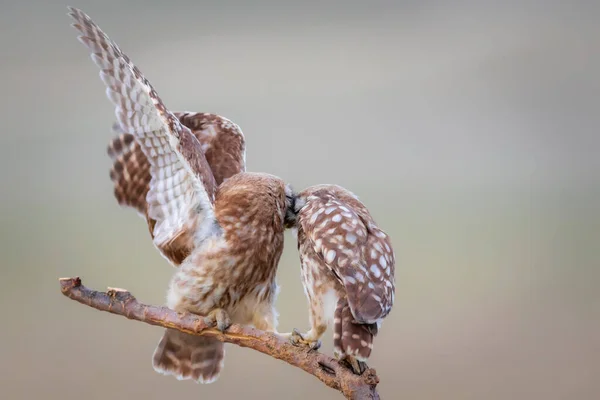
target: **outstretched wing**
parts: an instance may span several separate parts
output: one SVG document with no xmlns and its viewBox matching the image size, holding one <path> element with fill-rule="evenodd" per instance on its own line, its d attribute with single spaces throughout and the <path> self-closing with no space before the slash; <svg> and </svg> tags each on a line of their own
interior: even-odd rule
<svg viewBox="0 0 600 400">
<path fill-rule="evenodd" d="M 393 304 L 394 290 L 394 255 L 389 238 L 384 232 L 377 228 L 362 203 L 346 201 L 327 190 L 320 190 L 308 196 L 306 204 L 300 211 L 298 215 L 300 225 L 306 237 L 312 244 L 315 251 L 345 287 L 350 308 L 355 319 L 361 323 L 375 323 L 388 314 Z"/>
<path fill-rule="evenodd" d="M 220 185 L 223 181 L 238 173 L 245 171 L 245 141 L 244 136 L 239 126 L 219 115 L 207 113 L 173 112 L 182 124 L 191 130 L 200 143 L 205 156 L 214 176 L 216 184 Z M 114 124 L 113 129 L 118 135 L 111 140 L 108 147 L 108 153 L 114 162 L 109 175 L 114 185 L 114 195 L 120 205 L 132 207 L 145 217 L 147 207 L 146 198 L 151 178 L 150 171 L 150 164 L 132 134 L 123 132 L 118 124 Z"/>
<path fill-rule="evenodd" d="M 218 186 L 225 180 L 238 173 L 245 172 L 246 168 L 245 139 L 241 129 L 238 125 L 223 117 L 215 114 L 207 113 L 180 112 L 175 114 L 180 121 L 191 130 L 200 142 L 200 143 Z"/>
<path fill-rule="evenodd" d="M 148 208 L 146 198 L 149 190 L 150 182 L 152 177 L 150 171 L 151 166 L 139 143 L 135 140 L 134 135 L 129 133 L 123 133 L 118 122 L 113 127 L 113 131 L 118 135 L 111 140 L 107 151 L 113 162 L 110 172 L 110 177 L 114 186 L 114 195 L 119 205 L 133 207 L 143 218 L 147 218 L 147 210 Z"/>
<path fill-rule="evenodd" d="M 108 36 L 83 12 L 74 8 L 69 8 L 71 16 L 76 22 L 72 25 L 83 34 L 77 38 L 90 49 L 92 60 L 101 68 L 100 77 L 107 87 L 107 96 L 116 105 L 115 114 L 121 130 L 132 134 L 136 142 L 149 163 L 151 178 L 147 195 L 147 216 L 154 243 L 168 259 L 176 263 L 186 257 L 193 247 L 197 232 L 206 233 L 205 227 L 213 227 L 216 183 L 198 140 L 165 106 L 154 89 L 140 71 Z"/>
</svg>

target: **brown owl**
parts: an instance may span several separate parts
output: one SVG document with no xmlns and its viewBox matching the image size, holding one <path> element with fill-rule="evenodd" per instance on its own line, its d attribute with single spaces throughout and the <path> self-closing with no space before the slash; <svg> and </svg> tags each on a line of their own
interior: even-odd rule
<svg viewBox="0 0 600 400">
<path fill-rule="evenodd" d="M 290 219 L 289 224 L 297 236 L 303 284 L 310 308 L 309 317 L 311 328 L 306 334 L 295 331 L 284 335 L 294 343 L 316 348 L 320 346 L 320 338 L 326 330 L 328 322 L 334 321 L 334 349 L 336 357 L 347 362 L 357 374 L 363 373 L 373 347 L 373 340 L 383 320 L 391 310 L 394 300 L 395 284 L 394 280 L 395 257 L 388 235 L 378 227 L 367 209 L 352 192 L 335 185 L 317 185 L 299 192 L 292 205 L 296 220 Z"/>
<path fill-rule="evenodd" d="M 245 172 L 243 136 L 237 127 L 224 119 L 207 115 L 196 117 L 181 113 L 176 116 L 167 109 L 152 86 L 113 41 L 82 11 L 70 7 L 70 16 L 76 21 L 73 26 L 81 32 L 80 41 L 90 49 L 92 58 L 101 70 L 100 77 L 107 87 L 107 95 L 114 105 L 121 137 L 112 143 L 109 152 L 114 155 L 112 176 L 115 183 L 115 194 L 121 204 L 136 208 L 147 220 L 154 245 L 177 269 L 168 290 L 167 305 L 178 312 L 190 312 L 204 316 L 221 330 L 225 330 L 231 322 L 253 325 L 262 330 L 276 331 L 277 315 L 274 304 L 278 289 L 275 279 L 276 267 L 282 252 L 284 224 L 292 199 L 291 189 L 279 178 L 266 174 Z M 214 338 L 194 336 L 167 329 L 154 353 L 153 366 L 158 372 L 175 375 L 179 379 L 191 379 L 205 383 L 214 382 L 223 367 L 224 345 Z M 221 135 L 221 139 L 214 143 L 209 136 Z"/>
</svg>

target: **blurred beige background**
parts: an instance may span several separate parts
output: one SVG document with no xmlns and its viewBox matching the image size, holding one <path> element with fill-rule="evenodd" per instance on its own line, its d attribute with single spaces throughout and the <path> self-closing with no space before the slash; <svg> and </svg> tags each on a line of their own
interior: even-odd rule
<svg viewBox="0 0 600 400">
<path fill-rule="evenodd" d="M 246 134 L 248 169 L 281 175 L 298 189 L 317 183 L 339 183 L 358 194 L 393 240 L 398 261 L 396 304 L 377 340 L 371 363 L 381 376 L 380 392 L 383 399 L 600 399 L 600 203 L 600 77 L 600 9 L 591 2 L 482 2 L 410 1 L 383 2 L 179 1 L 78 1 L 70 2 L 88 13 L 124 49 L 152 82 L 170 109 L 216 112 L 237 122 Z M 158 375 L 151 368 L 151 356 L 162 329 L 96 311 L 62 297 L 57 278 L 79 275 L 90 288 L 125 287 L 145 302 L 162 303 L 172 270 L 151 245 L 145 224 L 132 210 L 120 209 L 113 199 L 106 148 L 114 115 L 95 67 L 77 37 L 62 1 L 3 1 L 0 10 L 0 108 L 3 131 L 0 137 L 0 251 L 1 263 L 0 398 L 5 399 L 132 399 L 199 398 L 332 399 L 341 397 L 305 373 L 250 350 L 229 346 L 225 369 L 217 384 L 203 386 Z M 279 275 L 280 330 L 308 327 L 295 243 L 289 233 Z M 324 350 L 332 351 L 328 334 Z"/>
</svg>

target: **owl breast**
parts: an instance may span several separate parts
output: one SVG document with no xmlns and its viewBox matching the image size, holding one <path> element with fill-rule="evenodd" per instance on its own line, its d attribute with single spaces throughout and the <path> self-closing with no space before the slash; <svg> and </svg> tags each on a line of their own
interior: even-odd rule
<svg viewBox="0 0 600 400">
<path fill-rule="evenodd" d="M 223 238 L 211 239 L 194 254 L 188 258 L 176 273 L 172 281 L 167 304 L 169 308 L 205 315 L 215 308 L 225 309 L 236 323 L 246 323 L 235 316 L 254 309 L 258 304 L 273 302 L 278 290 L 275 280 L 276 267 L 282 252 L 283 244 L 283 234 L 280 239 L 274 234 L 274 239 L 266 243 L 258 244 L 242 249 L 238 246 L 232 248 Z"/>
</svg>

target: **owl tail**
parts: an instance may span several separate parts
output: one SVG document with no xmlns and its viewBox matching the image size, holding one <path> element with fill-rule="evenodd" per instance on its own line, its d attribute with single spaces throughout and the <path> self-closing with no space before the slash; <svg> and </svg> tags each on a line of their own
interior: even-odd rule
<svg viewBox="0 0 600 400">
<path fill-rule="evenodd" d="M 167 329 L 160 341 L 153 355 L 153 366 L 156 371 L 165 375 L 174 375 L 177 379 L 182 380 L 192 379 L 198 382 L 207 384 L 215 381 L 218 377 L 224 365 L 224 344 L 214 338 L 186 334 L 172 329 Z"/>
<path fill-rule="evenodd" d="M 337 304 L 334 317 L 334 351 L 338 358 L 347 360 L 351 365 L 356 373 L 361 373 L 365 366 L 364 364 L 370 355 L 372 350 L 374 337 L 377 332 L 377 324 L 362 324 L 355 321 L 349 306 L 345 299 L 340 299 Z"/>
</svg>

